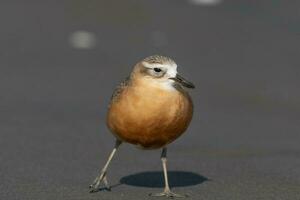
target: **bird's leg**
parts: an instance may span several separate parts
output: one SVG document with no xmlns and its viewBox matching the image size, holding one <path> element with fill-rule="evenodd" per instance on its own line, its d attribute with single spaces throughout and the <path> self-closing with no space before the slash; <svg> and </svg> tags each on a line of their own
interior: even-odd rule
<svg viewBox="0 0 300 200">
<path fill-rule="evenodd" d="M 165 146 L 162 150 L 161 156 L 161 160 L 162 162 L 164 175 L 165 187 L 163 192 L 154 194 L 150 194 L 150 196 L 161 197 L 163 196 L 171 198 L 176 198 L 174 197 L 183 198 L 188 196 L 186 195 L 181 195 L 171 192 L 168 181 L 167 166 L 167 149 Z"/>
<path fill-rule="evenodd" d="M 110 187 L 107 180 L 106 174 L 108 166 L 110 163 L 119 146 L 120 146 L 122 142 L 120 140 L 116 140 L 116 142 L 114 148 L 111 153 L 106 163 L 102 169 L 100 175 L 96 177 L 96 178 L 93 183 L 89 186 L 90 190 L 90 192 L 97 192 L 100 188 L 101 181 L 102 182 L 103 182 L 107 190 L 110 190 Z"/>
</svg>

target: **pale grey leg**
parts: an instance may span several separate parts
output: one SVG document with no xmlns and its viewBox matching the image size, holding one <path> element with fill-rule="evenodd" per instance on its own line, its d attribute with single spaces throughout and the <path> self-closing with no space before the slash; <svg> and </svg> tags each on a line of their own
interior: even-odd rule
<svg viewBox="0 0 300 200">
<path fill-rule="evenodd" d="M 150 196 L 153 196 L 158 197 L 163 196 L 172 198 L 176 197 L 180 198 L 187 197 L 187 195 L 181 195 L 171 192 L 168 181 L 167 166 L 167 149 L 165 146 L 162 150 L 161 156 L 161 160 L 162 162 L 164 175 L 165 187 L 163 192 L 154 194 L 150 194 Z"/>
<path fill-rule="evenodd" d="M 110 155 L 99 176 L 97 176 L 93 183 L 89 186 L 90 188 L 90 192 L 96 192 L 100 189 L 100 185 L 102 181 L 103 182 L 107 190 L 110 190 L 110 187 L 108 183 L 106 175 L 107 169 L 112 159 L 118 148 L 121 144 L 122 142 L 120 140 L 116 140 L 116 142 L 113 150 Z"/>
</svg>

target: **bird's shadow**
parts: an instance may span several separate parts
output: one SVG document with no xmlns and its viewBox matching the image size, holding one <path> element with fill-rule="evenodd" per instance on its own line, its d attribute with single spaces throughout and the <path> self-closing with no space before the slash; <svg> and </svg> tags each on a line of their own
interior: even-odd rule
<svg viewBox="0 0 300 200">
<path fill-rule="evenodd" d="M 124 184 L 134 186 L 143 187 L 160 188 L 164 187 L 164 179 L 163 172 L 159 171 L 150 171 L 148 172 L 142 172 L 126 176 L 120 179 L 120 184 Z M 168 171 L 168 173 L 169 183 L 170 187 L 179 187 L 190 186 L 200 184 L 208 180 L 208 178 L 193 172 L 179 171 Z"/>
</svg>

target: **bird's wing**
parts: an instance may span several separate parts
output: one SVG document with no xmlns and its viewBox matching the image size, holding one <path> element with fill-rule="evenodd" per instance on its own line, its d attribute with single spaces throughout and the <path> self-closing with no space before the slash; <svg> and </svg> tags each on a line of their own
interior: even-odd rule
<svg viewBox="0 0 300 200">
<path fill-rule="evenodd" d="M 122 81 L 116 88 L 113 93 L 111 97 L 111 104 L 114 101 L 116 101 L 124 89 L 129 85 L 130 81 L 130 77 L 129 76 L 125 78 L 126 79 Z"/>
</svg>

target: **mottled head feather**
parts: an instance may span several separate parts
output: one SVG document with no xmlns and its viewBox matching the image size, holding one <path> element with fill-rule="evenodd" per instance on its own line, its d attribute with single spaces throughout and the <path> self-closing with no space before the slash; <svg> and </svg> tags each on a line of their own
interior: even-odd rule
<svg viewBox="0 0 300 200">
<path fill-rule="evenodd" d="M 147 62 L 151 64 L 157 63 L 158 64 L 163 64 L 167 63 L 171 64 L 175 64 L 175 61 L 168 57 L 163 56 L 159 55 L 153 55 L 151 56 L 150 56 L 144 59 L 144 60 L 142 61 Z"/>
</svg>

